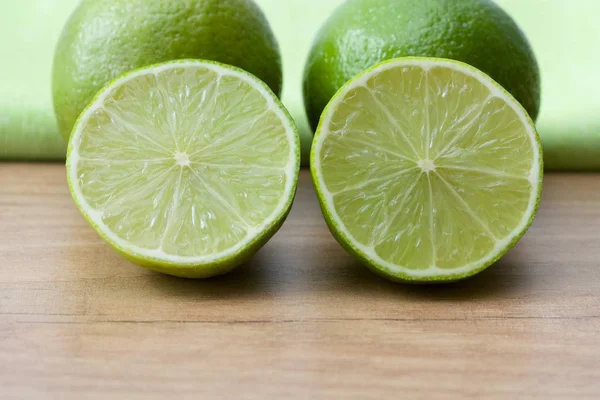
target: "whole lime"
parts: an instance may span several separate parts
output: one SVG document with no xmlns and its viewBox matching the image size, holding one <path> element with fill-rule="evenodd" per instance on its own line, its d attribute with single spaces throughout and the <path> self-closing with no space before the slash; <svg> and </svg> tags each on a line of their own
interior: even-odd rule
<svg viewBox="0 0 600 400">
<path fill-rule="evenodd" d="M 282 68 L 279 46 L 261 9 L 251 0 L 83 0 L 73 13 L 65 26 L 56 48 L 53 70 L 53 95 L 55 112 L 62 135 L 68 139 L 77 117 L 98 91 L 114 78 L 133 69 L 156 63 L 178 59 L 190 58 L 211 60 L 239 67 L 253 74 L 265 82 L 279 97 L 282 86 Z"/>
<path fill-rule="evenodd" d="M 314 130 L 325 106 L 341 86 L 360 72 L 384 60 L 407 56 L 438 57 L 462 61 L 485 72 L 512 94 L 524 107 L 533 119 L 537 118 L 540 105 L 540 76 L 537 61 L 525 36 L 508 14 L 490 0 L 348 0 L 337 8 L 321 29 L 314 43 L 305 68 L 304 87 L 305 108 Z"/>
</svg>

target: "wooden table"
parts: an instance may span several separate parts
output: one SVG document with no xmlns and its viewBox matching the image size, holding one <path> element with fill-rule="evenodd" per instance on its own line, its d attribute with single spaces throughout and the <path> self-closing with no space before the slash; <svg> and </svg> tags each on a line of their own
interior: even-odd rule
<svg viewBox="0 0 600 400">
<path fill-rule="evenodd" d="M 322 219 L 308 172 L 302 172 L 297 200 L 285 226 L 251 263 L 224 277 L 202 281 L 183 280 L 150 272 L 124 261 L 109 248 L 84 221 L 72 204 L 61 165 L 0 164 L 0 399 L 189 398 L 250 399 L 372 399 L 395 398 L 418 399 L 600 399 L 600 175 L 548 175 L 541 211 L 529 234 L 502 261 L 477 277 L 452 285 L 416 287 L 391 283 L 377 277 L 346 254 L 330 235 Z"/>
</svg>

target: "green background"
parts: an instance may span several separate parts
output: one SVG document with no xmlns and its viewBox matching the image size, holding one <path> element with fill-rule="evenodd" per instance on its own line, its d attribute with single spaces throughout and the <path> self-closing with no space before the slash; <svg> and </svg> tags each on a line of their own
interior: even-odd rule
<svg viewBox="0 0 600 400">
<path fill-rule="evenodd" d="M 600 25 L 596 22 L 600 9 L 600 0 L 497 0 L 515 18 L 530 40 L 540 64 L 542 75 L 542 109 L 538 124 L 544 146 L 546 167 L 550 169 L 573 169 L 577 170 L 600 169 Z M 63 24 L 78 0 L 20 0 L 12 2 L 4 2 L 0 7 L 0 31 L 2 56 L 0 86 L 0 159 L 33 160 L 62 160 L 64 156 L 64 144 L 57 130 L 52 110 L 50 75 L 54 46 Z M 265 12 L 279 41 L 284 61 L 284 85 L 283 100 L 298 123 L 306 153 L 312 137 L 304 112 L 301 87 L 304 63 L 312 41 L 322 23 L 342 0 L 257 0 Z"/>
</svg>

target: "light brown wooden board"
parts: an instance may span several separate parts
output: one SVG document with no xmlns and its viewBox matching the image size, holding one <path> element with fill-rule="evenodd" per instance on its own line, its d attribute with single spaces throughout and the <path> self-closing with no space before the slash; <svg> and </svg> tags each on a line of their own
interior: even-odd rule
<svg viewBox="0 0 600 400">
<path fill-rule="evenodd" d="M 183 280 L 146 271 L 121 259 L 99 238 L 78 213 L 68 193 L 63 165 L 0 164 L 0 399 L 52 398 L 57 399 L 107 398 L 332 399 L 599 399 L 600 394 L 600 175 L 547 175 L 541 211 L 530 232 L 502 261 L 480 275 L 454 285 L 417 287 L 390 283 L 373 274 L 346 254 L 330 235 L 321 216 L 308 171 L 302 172 L 295 206 L 285 226 L 251 263 L 224 277 L 203 281 Z"/>
</svg>

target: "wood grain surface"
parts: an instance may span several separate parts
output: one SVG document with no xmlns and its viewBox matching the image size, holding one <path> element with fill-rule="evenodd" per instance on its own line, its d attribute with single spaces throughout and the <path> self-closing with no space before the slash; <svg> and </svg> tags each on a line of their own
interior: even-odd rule
<svg viewBox="0 0 600 400">
<path fill-rule="evenodd" d="M 321 216 L 308 171 L 303 171 L 294 208 L 285 226 L 249 264 L 224 277 L 202 281 L 183 280 L 146 271 L 121 259 L 103 242 L 76 211 L 67 189 L 63 165 L 0 164 L 0 399 L 149 399 L 153 398 L 240 399 L 600 399 L 600 175 L 547 175 L 540 214 L 528 234 L 503 260 L 480 275 L 453 285 L 418 287 L 390 283 L 374 275 L 346 254 L 330 235 Z"/>
</svg>

